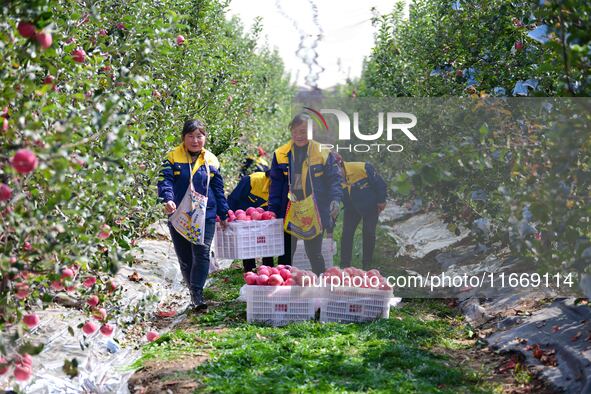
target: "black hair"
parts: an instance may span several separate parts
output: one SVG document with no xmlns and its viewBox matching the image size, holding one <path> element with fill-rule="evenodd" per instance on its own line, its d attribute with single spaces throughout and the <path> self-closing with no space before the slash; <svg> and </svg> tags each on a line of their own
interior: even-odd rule
<svg viewBox="0 0 591 394">
<path fill-rule="evenodd" d="M 193 131 L 198 130 L 205 136 L 207 136 L 206 126 L 204 122 L 198 119 L 192 119 L 185 121 L 182 131 L 182 138 L 184 138 L 186 134 L 192 133 Z"/>
<path fill-rule="evenodd" d="M 291 130 L 303 122 L 307 122 L 310 118 L 310 115 L 304 112 L 301 112 L 296 115 L 291 121 L 288 126 L 289 130 Z"/>
</svg>

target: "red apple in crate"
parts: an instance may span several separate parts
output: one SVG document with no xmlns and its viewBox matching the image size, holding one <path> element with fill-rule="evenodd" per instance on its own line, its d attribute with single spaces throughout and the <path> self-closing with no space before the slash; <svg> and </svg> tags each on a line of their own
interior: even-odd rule
<svg viewBox="0 0 591 394">
<path fill-rule="evenodd" d="M 270 276 L 272 274 L 270 270 L 268 268 L 264 268 L 264 269 L 257 270 L 258 275 L 263 275 Z"/>
<path fill-rule="evenodd" d="M 251 215 L 252 220 L 257 220 L 255 221 L 262 220 L 262 214 L 256 211 L 253 211 Z"/>
<path fill-rule="evenodd" d="M 296 283 L 293 278 L 289 278 L 286 280 L 285 281 L 283 285 L 286 286 L 292 286 L 296 285 Z"/>
<path fill-rule="evenodd" d="M 272 212 L 266 211 L 261 214 L 261 220 L 270 220 L 274 218 L 274 214 Z"/>
<path fill-rule="evenodd" d="M 258 207 L 257 206 L 256 211 L 260 213 L 264 213 L 265 211 L 262 207 Z"/>
<path fill-rule="evenodd" d="M 381 277 L 381 276 L 380 272 L 376 269 L 372 269 L 368 271 L 367 274 L 368 277 L 375 277 L 373 276 Z"/>
<path fill-rule="evenodd" d="M 236 216 L 241 215 L 246 215 L 246 212 L 243 210 L 239 209 L 234 212 Z"/>
<path fill-rule="evenodd" d="M 278 264 L 276 268 L 280 270 L 285 268 L 285 265 L 281 264 Z"/>
<path fill-rule="evenodd" d="M 256 280 L 257 285 L 267 285 L 269 278 L 269 276 L 264 274 L 262 274 L 257 277 L 257 282 Z"/>
<path fill-rule="evenodd" d="M 240 214 L 236 215 L 236 220 L 238 221 L 242 221 L 246 220 L 246 215 L 244 214 Z"/>
<path fill-rule="evenodd" d="M 280 276 L 285 280 L 287 280 L 291 278 L 291 276 L 292 276 L 290 271 L 284 268 L 283 268 L 279 270 L 279 272 Z"/>
<path fill-rule="evenodd" d="M 273 267 L 269 269 L 271 270 L 270 271 L 271 275 L 275 274 L 279 274 L 279 270 L 277 268 Z"/>
<path fill-rule="evenodd" d="M 278 274 L 273 274 L 269 277 L 268 281 L 268 285 L 273 286 L 278 286 L 282 285 L 284 281 L 282 277 Z"/>
<path fill-rule="evenodd" d="M 252 220 L 251 216 L 246 215 L 246 217 L 242 220 L 247 221 L 252 221 Z"/>
<path fill-rule="evenodd" d="M 250 275 L 246 275 L 245 278 L 245 282 L 249 285 L 257 285 L 258 275 L 253 273 Z"/>
<path fill-rule="evenodd" d="M 252 213 L 255 212 L 256 212 L 256 208 L 252 207 L 248 207 L 250 208 L 247 208 L 245 214 L 246 212 L 246 215 L 252 216 Z"/>
</svg>

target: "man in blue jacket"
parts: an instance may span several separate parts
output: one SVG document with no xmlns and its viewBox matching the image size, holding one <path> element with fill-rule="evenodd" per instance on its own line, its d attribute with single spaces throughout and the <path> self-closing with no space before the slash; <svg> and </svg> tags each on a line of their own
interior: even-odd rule
<svg viewBox="0 0 591 394">
<path fill-rule="evenodd" d="M 269 210 L 275 213 L 278 218 L 284 218 L 287 210 L 289 192 L 293 193 L 297 200 L 302 200 L 314 192 L 323 230 L 331 232 L 334 226 L 334 221 L 339 211 L 339 203 L 342 197 L 341 180 L 341 175 L 333 155 L 328 151 L 320 149 L 320 143 L 307 139 L 307 125 L 309 118 L 308 114 L 302 113 L 295 116 L 290 123 L 291 140 L 274 151 L 270 173 L 271 181 L 269 199 Z M 313 239 L 304 241 L 307 256 L 311 263 L 312 269 L 316 275 L 324 272 L 325 264 L 321 251 L 323 234 L 321 233 Z M 297 245 L 297 239 L 285 232 L 285 255 L 278 260 L 283 264 L 290 264 Z"/>
<path fill-rule="evenodd" d="M 364 270 L 370 270 L 375 246 L 376 232 L 379 214 L 383 211 L 386 205 L 387 189 L 386 183 L 370 163 L 362 162 L 344 162 L 340 155 L 335 154 L 336 161 L 341 169 L 344 180 L 343 185 L 343 201 L 344 207 L 343 230 L 341 241 L 341 267 L 346 268 L 351 266 L 354 233 L 360 221 L 363 220 L 362 234 L 363 238 L 363 250 L 362 261 Z"/>
<path fill-rule="evenodd" d="M 269 175 L 270 171 L 263 172 L 255 172 L 249 175 L 243 176 L 236 187 L 228 197 L 228 203 L 231 210 L 235 211 L 239 209 L 245 210 L 251 207 L 255 208 L 260 207 L 266 209 L 268 206 L 270 179 Z M 254 258 L 243 260 L 243 266 L 244 272 L 248 272 L 253 271 L 256 267 L 256 262 Z M 269 266 L 274 266 L 274 257 L 263 257 L 263 264 Z"/>
</svg>

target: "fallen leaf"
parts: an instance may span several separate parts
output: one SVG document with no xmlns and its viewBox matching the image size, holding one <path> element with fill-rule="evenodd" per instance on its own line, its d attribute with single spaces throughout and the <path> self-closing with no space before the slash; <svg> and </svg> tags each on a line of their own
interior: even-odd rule
<svg viewBox="0 0 591 394">
<path fill-rule="evenodd" d="M 157 316 L 165 318 L 172 317 L 176 315 L 176 311 L 174 310 L 159 310 L 154 313 L 157 315 Z"/>
<path fill-rule="evenodd" d="M 574 335 L 571 337 L 571 341 L 573 342 L 577 341 L 581 336 L 582 334 L 580 331 L 578 332 Z"/>
<path fill-rule="evenodd" d="M 144 280 L 143 279 L 140 274 L 136 271 L 135 271 L 130 275 L 128 275 L 128 279 L 133 282 L 138 282 L 142 280 Z"/>
<path fill-rule="evenodd" d="M 499 367 L 499 373 L 503 373 L 509 370 L 515 369 L 516 365 L 517 365 L 515 361 L 511 359 L 512 360 L 507 361 L 503 366 Z"/>
</svg>

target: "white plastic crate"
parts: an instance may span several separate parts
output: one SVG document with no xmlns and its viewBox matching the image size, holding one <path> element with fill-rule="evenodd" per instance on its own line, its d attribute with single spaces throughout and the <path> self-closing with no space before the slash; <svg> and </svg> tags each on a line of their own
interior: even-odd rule
<svg viewBox="0 0 591 394">
<path fill-rule="evenodd" d="M 393 295 L 391 290 L 389 291 L 369 288 L 347 287 L 336 287 L 331 290 L 327 288 L 326 295 L 321 304 L 320 321 L 325 322 L 366 322 L 389 317 L 390 300 Z"/>
<path fill-rule="evenodd" d="M 256 322 L 270 324 L 274 326 L 279 326 L 287 324 L 291 322 L 311 320 L 315 318 L 316 309 L 319 307 L 317 289 L 313 288 L 307 288 L 296 286 L 265 286 L 245 285 L 245 296 L 247 304 L 247 320 L 249 323 Z"/>
<path fill-rule="evenodd" d="M 311 270 L 311 264 L 306 254 L 305 249 L 304 240 L 298 240 L 297 245 L 296 251 L 293 257 L 292 262 L 292 266 L 304 270 Z M 332 239 L 328 238 L 324 238 L 322 244 L 322 254 L 324 258 L 325 264 L 325 269 L 331 268 L 333 265 L 334 256 L 336 253 L 336 242 Z"/>
<path fill-rule="evenodd" d="M 251 221 L 232 221 L 224 231 L 219 223 L 216 224 L 215 241 L 215 257 L 218 259 L 247 259 L 261 257 L 265 257 L 280 256 L 284 254 L 284 246 L 283 219 L 271 219 L 273 220 Z"/>
</svg>

